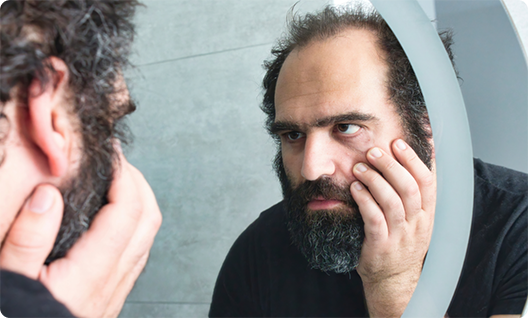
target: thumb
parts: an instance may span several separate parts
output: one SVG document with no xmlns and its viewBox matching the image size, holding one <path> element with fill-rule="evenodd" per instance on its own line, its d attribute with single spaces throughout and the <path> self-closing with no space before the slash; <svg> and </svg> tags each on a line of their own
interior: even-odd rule
<svg viewBox="0 0 528 318">
<path fill-rule="evenodd" d="M 52 248 L 58 233 L 63 213 L 63 202 L 62 197 L 58 189 L 48 184 L 37 186 L 33 193 L 27 201 L 12 225 L 0 252 L 0 267 L 26 276 L 32 279 L 38 279 L 40 273 L 45 261 Z"/>
</svg>

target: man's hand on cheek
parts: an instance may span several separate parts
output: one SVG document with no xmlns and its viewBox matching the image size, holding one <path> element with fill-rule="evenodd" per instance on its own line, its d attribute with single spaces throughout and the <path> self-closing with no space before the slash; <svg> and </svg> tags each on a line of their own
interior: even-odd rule
<svg viewBox="0 0 528 318">
<path fill-rule="evenodd" d="M 367 155 L 368 163 L 378 171 L 374 170 L 364 163 L 355 164 L 352 172 L 359 181 L 351 184 L 351 192 L 358 205 L 365 224 L 365 238 L 357 270 L 362 279 L 370 317 L 400 317 L 411 297 L 420 275 L 425 255 L 428 249 L 432 232 L 436 199 L 436 180 L 434 172 L 430 171 L 407 144 L 397 139 L 391 146 L 396 159 L 377 147 L 370 149 Z"/>
<path fill-rule="evenodd" d="M 57 200 L 62 203 L 59 191 L 50 191 L 54 204 L 48 212 L 52 215 L 59 214 L 58 218 L 31 217 L 30 204 L 26 205 L 12 227 L 15 231 L 10 231 L 0 255 L 1 266 L 42 282 L 57 300 L 61 302 L 77 317 L 117 317 L 127 296 L 145 265 L 156 234 L 161 224 L 161 214 L 152 190 L 139 171 L 129 164 L 121 154 L 119 168 L 116 174 L 108 195 L 109 203 L 101 209 L 89 229 L 72 248 L 64 258 L 56 260 L 47 266 L 43 264 L 53 245 L 60 223 L 61 208 L 57 209 Z M 42 237 L 42 244 L 36 244 L 35 236 Z M 20 233 L 29 233 L 29 235 L 20 235 Z M 45 227 L 49 231 L 41 231 Z"/>
</svg>

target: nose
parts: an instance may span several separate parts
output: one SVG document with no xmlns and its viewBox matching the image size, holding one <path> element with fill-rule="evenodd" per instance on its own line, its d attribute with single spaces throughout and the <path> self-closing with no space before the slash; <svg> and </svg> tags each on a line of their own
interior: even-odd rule
<svg viewBox="0 0 528 318">
<path fill-rule="evenodd" d="M 303 163 L 301 173 L 304 179 L 311 181 L 313 181 L 323 176 L 331 176 L 336 172 L 336 168 L 334 160 L 334 156 L 331 145 L 331 140 L 330 140 L 324 136 L 318 136 L 310 135 L 306 137 L 304 152 Z"/>
</svg>

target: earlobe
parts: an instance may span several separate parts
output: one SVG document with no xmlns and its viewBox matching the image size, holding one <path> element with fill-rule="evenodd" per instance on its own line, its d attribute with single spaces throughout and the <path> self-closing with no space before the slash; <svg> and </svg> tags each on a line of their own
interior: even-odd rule
<svg viewBox="0 0 528 318">
<path fill-rule="evenodd" d="M 49 81 L 45 86 L 36 78 L 31 82 L 28 92 L 28 98 L 29 118 L 28 122 L 30 135 L 34 142 L 47 157 L 50 171 L 53 176 L 60 177 L 64 176 L 68 172 L 70 143 L 72 140 L 73 131 L 69 122 L 67 107 L 65 107 L 68 99 L 68 80 L 69 72 L 67 67 L 63 61 L 55 57 L 50 57 L 49 60 L 55 71 L 47 70 Z"/>
</svg>

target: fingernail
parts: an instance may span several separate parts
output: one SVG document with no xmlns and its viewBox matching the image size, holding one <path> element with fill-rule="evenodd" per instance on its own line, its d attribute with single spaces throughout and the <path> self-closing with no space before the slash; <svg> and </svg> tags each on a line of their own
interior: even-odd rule
<svg viewBox="0 0 528 318">
<path fill-rule="evenodd" d="M 405 142 L 404 142 L 400 139 L 396 141 L 396 145 L 398 149 L 399 148 L 401 150 L 405 150 L 407 148 Z"/>
<path fill-rule="evenodd" d="M 380 148 L 373 148 L 370 152 L 370 154 L 376 158 L 380 158 L 382 156 L 382 152 L 378 149 Z"/>
<path fill-rule="evenodd" d="M 361 191 L 363 188 L 360 182 L 354 182 L 353 186 L 356 190 Z"/>
<path fill-rule="evenodd" d="M 31 211 L 35 213 L 40 214 L 44 213 L 50 209 L 53 203 L 53 195 L 51 191 L 46 187 L 38 187 L 33 194 L 30 199 L 28 207 Z"/>
<path fill-rule="evenodd" d="M 366 172 L 367 170 L 367 166 L 365 164 L 361 163 L 357 165 L 356 164 L 356 169 L 361 172 Z"/>
</svg>

